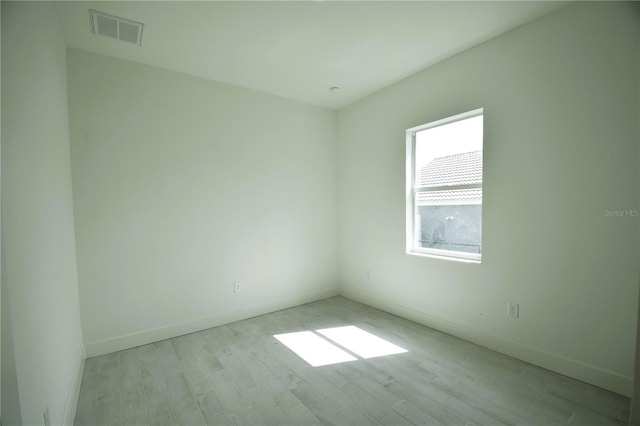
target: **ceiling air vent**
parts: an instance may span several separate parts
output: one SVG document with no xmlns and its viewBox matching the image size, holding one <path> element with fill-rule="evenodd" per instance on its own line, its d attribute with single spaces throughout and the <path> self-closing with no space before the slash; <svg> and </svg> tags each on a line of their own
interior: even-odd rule
<svg viewBox="0 0 640 426">
<path fill-rule="evenodd" d="M 139 45 L 141 45 L 143 28 L 144 24 L 107 14 L 94 10 L 90 10 L 91 23 L 92 33 Z"/>
</svg>

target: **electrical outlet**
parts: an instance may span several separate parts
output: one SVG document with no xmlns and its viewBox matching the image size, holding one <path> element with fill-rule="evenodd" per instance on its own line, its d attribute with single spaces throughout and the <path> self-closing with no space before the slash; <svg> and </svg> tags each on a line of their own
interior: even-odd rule
<svg viewBox="0 0 640 426">
<path fill-rule="evenodd" d="M 507 316 L 517 318 L 519 318 L 519 304 L 512 302 L 508 302 L 507 305 Z"/>
<path fill-rule="evenodd" d="M 241 292 L 242 290 L 242 284 L 238 282 L 234 283 L 234 292 L 237 293 Z"/>
<path fill-rule="evenodd" d="M 51 422 L 50 421 L 49 409 L 48 405 L 45 405 L 43 414 L 44 420 L 44 426 L 50 426 Z"/>
</svg>

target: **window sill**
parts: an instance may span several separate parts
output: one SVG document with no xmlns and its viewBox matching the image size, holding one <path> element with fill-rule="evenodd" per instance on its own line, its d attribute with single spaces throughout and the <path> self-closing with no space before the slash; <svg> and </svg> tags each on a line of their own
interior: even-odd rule
<svg viewBox="0 0 640 426">
<path fill-rule="evenodd" d="M 407 251 L 406 254 L 422 257 L 432 258 L 463 263 L 478 264 L 482 264 L 482 259 L 472 259 L 454 256 L 442 255 L 430 253 L 426 253 L 413 251 Z"/>
</svg>

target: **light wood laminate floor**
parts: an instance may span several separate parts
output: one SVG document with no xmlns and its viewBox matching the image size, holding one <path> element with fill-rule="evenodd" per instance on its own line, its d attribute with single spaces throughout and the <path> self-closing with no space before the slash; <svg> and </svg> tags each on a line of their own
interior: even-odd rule
<svg viewBox="0 0 640 426">
<path fill-rule="evenodd" d="M 184 336 L 86 360 L 75 425 L 319 425 L 323 424 L 390 425 L 416 424 L 437 425 L 624 425 L 628 423 L 630 399 L 534 366 L 341 297 L 335 297 Z M 320 329 L 352 325 L 406 349 L 406 353 L 378 357 L 319 367 L 312 367 L 272 336 L 277 334 Z"/>
</svg>

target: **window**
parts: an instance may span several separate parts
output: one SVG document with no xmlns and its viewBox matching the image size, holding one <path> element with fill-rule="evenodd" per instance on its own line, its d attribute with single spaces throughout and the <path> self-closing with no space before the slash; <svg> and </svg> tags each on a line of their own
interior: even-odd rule
<svg viewBox="0 0 640 426">
<path fill-rule="evenodd" d="M 407 253 L 480 262 L 482 250 L 482 196 L 483 162 L 483 109 L 471 111 L 406 130 L 407 143 Z"/>
</svg>

